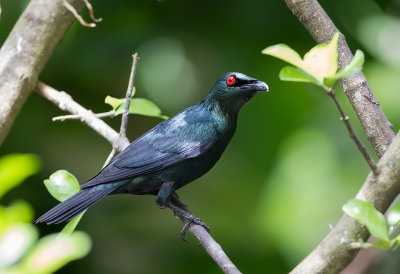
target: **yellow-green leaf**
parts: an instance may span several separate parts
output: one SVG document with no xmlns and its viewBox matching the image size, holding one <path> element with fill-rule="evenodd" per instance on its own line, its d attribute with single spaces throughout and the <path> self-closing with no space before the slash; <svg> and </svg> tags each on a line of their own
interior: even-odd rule
<svg viewBox="0 0 400 274">
<path fill-rule="evenodd" d="M 9 266 L 19 261 L 22 257 L 38 238 L 38 233 L 36 229 L 33 225 L 29 224 L 20 223 L 16 223 L 8 227 L 8 229 L 1 235 L 0 240 L 0 271 L 1 273 L 1 268 Z"/>
<path fill-rule="evenodd" d="M 51 175 L 49 179 L 44 180 L 44 184 L 51 195 L 55 198 L 60 201 L 64 201 L 71 196 L 80 191 L 80 186 L 78 180 L 72 174 L 65 170 L 58 170 Z"/>
<path fill-rule="evenodd" d="M 91 240 L 87 234 L 83 232 L 75 232 L 68 236 L 62 236 L 58 237 L 57 234 L 52 234 L 48 236 L 41 238 L 37 245 L 29 253 L 21 263 L 21 268 L 26 271 L 25 273 L 37 274 L 42 273 L 52 273 L 71 261 L 81 258 L 87 255 L 91 248 Z"/>
<path fill-rule="evenodd" d="M 317 80 L 316 84 L 322 85 L 324 78 L 332 76 L 337 72 L 338 66 L 338 51 L 337 49 L 338 45 L 339 33 L 336 33 L 330 42 L 317 45 L 304 55 L 303 60 L 298 53 L 288 46 L 284 44 L 279 44 L 265 48 L 262 52 L 264 54 L 270 55 L 285 61 L 304 71 L 306 73 L 310 75 Z M 315 81 L 311 81 L 309 82 L 315 83 Z"/>
<path fill-rule="evenodd" d="M 117 110 L 123 103 L 124 105 L 125 99 L 119 99 L 108 95 L 105 99 L 105 103 L 110 105 L 113 109 L 113 110 Z"/>
<path fill-rule="evenodd" d="M 299 54 L 294 50 L 287 45 L 283 44 L 278 44 L 265 48 L 262 52 L 263 54 L 270 55 L 280 59 L 289 63 L 297 67 L 302 68 L 303 66 L 303 61 Z"/>
<path fill-rule="evenodd" d="M 351 62 L 344 68 L 332 76 L 326 77 L 324 79 L 324 84 L 328 86 L 329 87 L 333 87 L 334 83 L 340 78 L 347 77 L 361 71 L 364 63 L 364 58 L 365 60 L 364 54 L 361 50 L 357 50 Z"/>
<path fill-rule="evenodd" d="M 40 160 L 36 155 L 32 154 L 9 154 L 0 158 L 0 198 L 7 192 L 21 183 L 28 177 L 38 172 L 40 168 Z"/>
<path fill-rule="evenodd" d="M 290 66 L 285 66 L 287 67 L 282 68 L 279 75 L 280 79 L 284 81 L 304 82 L 306 82 L 313 83 L 318 85 L 320 84 L 317 79 L 316 79 L 304 71 L 302 69 Z"/>
<path fill-rule="evenodd" d="M 144 98 L 133 98 L 130 103 L 129 109 L 129 113 L 131 114 L 135 114 L 153 117 L 158 117 L 163 119 L 167 119 L 168 117 L 162 114 L 161 110 L 156 104 L 149 100 Z M 118 107 L 116 111 L 116 115 L 122 114 L 124 110 L 125 106 L 125 102 Z"/>
<path fill-rule="evenodd" d="M 338 51 L 337 49 L 338 45 L 339 33 L 336 33 L 330 42 L 317 45 L 304 55 L 304 70 L 318 79 L 322 82 L 325 77 L 331 76 L 335 74 L 338 68 Z"/>
<path fill-rule="evenodd" d="M 353 218 L 357 220 L 362 224 L 366 226 L 371 235 L 378 239 L 385 241 L 389 241 L 389 235 L 387 226 L 386 221 L 382 213 L 375 209 L 371 203 L 364 201 L 356 199 L 352 199 L 345 204 L 342 209 L 347 214 Z"/>
</svg>

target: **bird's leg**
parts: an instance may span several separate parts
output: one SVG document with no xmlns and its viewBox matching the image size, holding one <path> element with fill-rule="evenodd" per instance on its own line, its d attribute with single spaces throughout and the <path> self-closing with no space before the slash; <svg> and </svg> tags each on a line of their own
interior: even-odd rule
<svg viewBox="0 0 400 274">
<path fill-rule="evenodd" d="M 162 184 L 157 194 L 156 200 L 156 204 L 161 208 L 166 208 L 171 198 L 171 196 L 174 191 L 174 183 L 172 182 L 166 182 Z"/>
<path fill-rule="evenodd" d="M 167 207 L 171 209 L 174 213 L 176 215 L 182 220 L 183 218 L 184 225 L 180 232 L 181 239 L 186 242 L 185 235 L 187 230 L 190 226 L 193 223 L 202 226 L 209 232 L 210 228 L 199 218 L 193 215 L 188 211 L 187 206 L 180 201 L 178 196 L 175 191 L 171 197 L 169 204 L 167 204 Z"/>
<path fill-rule="evenodd" d="M 180 201 L 178 196 L 175 190 L 173 182 L 164 182 L 161 186 L 157 194 L 156 202 L 159 207 L 162 208 L 168 207 L 173 211 L 175 215 L 179 217 L 184 223 L 184 225 L 180 232 L 181 239 L 186 242 L 185 235 L 187 230 L 192 223 L 203 226 L 208 232 L 210 231 L 209 227 L 199 218 L 193 215 L 188 211 L 187 206 Z"/>
</svg>

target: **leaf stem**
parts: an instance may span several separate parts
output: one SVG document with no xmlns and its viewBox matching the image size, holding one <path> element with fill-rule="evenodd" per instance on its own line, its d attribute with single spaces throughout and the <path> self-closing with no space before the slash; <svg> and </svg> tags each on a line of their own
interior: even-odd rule
<svg viewBox="0 0 400 274">
<path fill-rule="evenodd" d="M 335 104 L 339 112 L 341 117 L 339 118 L 342 120 L 346 127 L 349 133 L 351 139 L 354 141 L 358 148 L 370 167 L 374 175 L 376 176 L 380 173 L 379 169 L 368 152 L 365 147 L 356 135 L 349 121 L 349 117 L 346 115 L 335 94 L 333 90 L 334 89 L 327 89 L 326 91 L 329 96 L 331 97 Z"/>
</svg>

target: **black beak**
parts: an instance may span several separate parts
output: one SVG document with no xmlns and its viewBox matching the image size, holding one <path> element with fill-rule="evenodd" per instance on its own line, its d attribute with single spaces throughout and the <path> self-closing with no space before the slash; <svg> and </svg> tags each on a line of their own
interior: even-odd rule
<svg viewBox="0 0 400 274">
<path fill-rule="evenodd" d="M 246 90 L 257 91 L 268 91 L 269 89 L 268 85 L 264 82 L 258 80 L 254 80 L 242 86 L 242 88 Z"/>
</svg>

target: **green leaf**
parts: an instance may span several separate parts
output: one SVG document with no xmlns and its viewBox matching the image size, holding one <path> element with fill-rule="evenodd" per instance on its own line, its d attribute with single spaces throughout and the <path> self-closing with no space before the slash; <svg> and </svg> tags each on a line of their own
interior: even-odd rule
<svg viewBox="0 0 400 274">
<path fill-rule="evenodd" d="M 334 83 L 340 78 L 347 77 L 361 71 L 365 60 L 364 54 L 361 50 L 357 50 L 352 61 L 344 68 L 332 76 L 326 77 L 324 79 L 324 84 L 328 86 L 329 87 L 333 87 Z"/>
<path fill-rule="evenodd" d="M 144 98 L 133 98 L 130 103 L 129 109 L 129 113 L 131 114 L 135 114 L 153 117 L 158 117 L 163 119 L 167 119 L 168 117 L 161 114 L 161 110 L 156 104 L 149 100 Z M 125 105 L 125 103 L 124 103 L 116 110 L 116 114 L 118 115 L 123 113 Z"/>
<path fill-rule="evenodd" d="M 108 95 L 105 99 L 105 103 L 110 105 L 113 109 L 115 111 L 123 104 L 125 103 L 125 99 L 121 99 L 115 98 L 111 96 Z"/>
<path fill-rule="evenodd" d="M 297 67 L 302 68 L 303 66 L 303 61 L 299 54 L 294 50 L 287 45 L 283 44 L 278 44 L 266 48 L 262 50 L 262 54 L 264 54 L 272 56 L 287 62 Z"/>
<path fill-rule="evenodd" d="M 391 241 L 381 240 L 379 240 L 377 241 L 373 243 L 372 243 L 370 247 L 379 249 L 389 251 L 392 247 Z"/>
<path fill-rule="evenodd" d="M 390 247 L 392 251 L 394 251 L 399 247 L 400 241 L 400 234 L 398 235 L 394 238 L 391 241 L 391 245 Z"/>
<path fill-rule="evenodd" d="M 136 93 L 136 89 L 134 85 L 131 92 L 131 98 L 133 98 Z"/>
<path fill-rule="evenodd" d="M 33 219 L 34 213 L 31 205 L 25 201 L 23 200 L 16 200 L 18 201 L 14 201 L 5 209 L 6 217 L 10 223 L 31 223 Z"/>
<path fill-rule="evenodd" d="M 389 226 L 396 226 L 400 221 L 400 199 L 397 199 L 395 204 L 391 207 L 387 213 L 386 219 Z"/>
<path fill-rule="evenodd" d="M 86 211 L 87 210 L 85 210 L 78 215 L 72 219 L 66 224 L 62 230 L 59 235 L 63 235 L 65 236 L 69 235 L 73 232 L 80 221 L 83 215 Z"/>
<path fill-rule="evenodd" d="M 371 203 L 364 201 L 356 199 L 352 199 L 345 204 L 342 209 L 346 213 L 353 218 L 357 220 L 362 224 L 365 225 L 371 234 L 371 235 L 380 240 L 389 241 L 389 237 L 387 225 L 384 217 L 382 213 L 375 209 Z"/>
<path fill-rule="evenodd" d="M 116 110 L 121 107 L 121 105 L 125 104 L 126 100 L 126 98 L 120 98 L 122 99 L 111 97 L 113 96 L 107 96 L 105 99 L 105 103 L 110 105 L 113 109 L 114 111 L 118 111 Z M 135 95 L 136 91 L 135 85 L 132 89 L 131 99 Z"/>
<path fill-rule="evenodd" d="M 280 79 L 284 81 L 303 82 L 313 83 L 319 85 L 321 85 L 320 84 L 317 79 L 307 73 L 301 69 L 295 67 L 289 66 L 285 66 L 285 67 L 281 69 L 279 76 Z"/>
<path fill-rule="evenodd" d="M 40 240 L 33 250 L 29 253 L 21 263 L 21 267 L 26 271 L 25 273 L 35 274 L 44 273 L 52 273 L 64 266 L 66 264 L 73 260 L 79 259 L 87 255 L 91 248 L 91 241 L 88 235 L 83 232 L 75 232 L 68 236 L 64 236 L 58 237 L 56 233 L 42 238 Z"/>
<path fill-rule="evenodd" d="M 338 64 L 338 51 L 337 49 L 338 45 L 339 33 L 336 33 L 330 42 L 317 45 L 313 47 L 310 51 L 306 53 L 303 60 L 298 53 L 285 44 L 280 44 L 268 47 L 261 52 L 261 53 L 273 56 L 289 63 L 300 69 L 317 80 L 318 81 L 307 81 L 321 86 L 325 77 L 333 76 L 337 72 Z M 297 77 L 294 81 L 298 81 Z"/>
<path fill-rule="evenodd" d="M 55 198 L 60 201 L 64 201 L 71 196 L 80 191 L 80 186 L 78 180 L 72 174 L 65 170 L 58 170 L 51 175 L 49 179 L 44 180 L 44 184 L 51 195 Z"/>
<path fill-rule="evenodd" d="M 36 155 L 32 154 L 9 154 L 0 158 L 0 198 L 7 192 L 21 183 L 28 177 L 38 172 L 40 168 L 40 160 Z"/>
<path fill-rule="evenodd" d="M 19 261 L 22 257 L 38 238 L 38 233 L 36 229 L 33 225 L 29 224 L 25 224 L 19 223 L 11 226 L 1 235 L 0 248 L 0 271 L 2 267 L 9 266 Z"/>
<path fill-rule="evenodd" d="M 168 119 L 168 116 L 162 115 L 161 109 L 157 105 L 151 101 L 147 99 L 143 98 L 132 98 L 129 107 L 129 114 L 135 114 L 153 117 L 157 117 L 163 119 Z M 124 112 L 125 105 L 126 99 L 124 98 L 120 99 L 109 96 L 107 96 L 105 102 L 113 107 L 114 111 L 116 111 L 115 116 L 120 115 Z"/>
<path fill-rule="evenodd" d="M 339 33 L 336 33 L 330 42 L 317 45 L 304 55 L 304 70 L 322 82 L 325 77 L 334 75 L 338 68 L 338 45 Z"/>
</svg>

